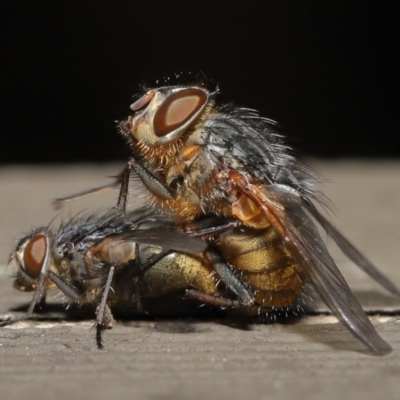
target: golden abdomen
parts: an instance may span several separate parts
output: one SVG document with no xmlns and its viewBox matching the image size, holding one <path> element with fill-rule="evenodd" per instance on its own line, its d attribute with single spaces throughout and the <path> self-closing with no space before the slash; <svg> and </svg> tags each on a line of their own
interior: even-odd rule
<svg viewBox="0 0 400 400">
<path fill-rule="evenodd" d="M 145 297 L 155 297 L 180 290 L 191 289 L 195 289 L 200 291 L 205 294 L 216 295 L 218 278 L 215 274 L 212 267 L 202 253 L 198 254 L 197 256 L 180 253 L 171 253 L 158 261 L 148 270 L 144 274 L 141 281 L 142 287 L 142 291 Z"/>
<path fill-rule="evenodd" d="M 267 308 L 280 308 L 290 306 L 301 292 L 305 281 L 305 275 L 292 258 L 273 228 L 269 227 L 261 230 L 243 227 L 221 234 L 218 246 L 223 257 L 235 270 L 238 277 L 249 285 L 254 295 L 257 304 Z"/>
</svg>

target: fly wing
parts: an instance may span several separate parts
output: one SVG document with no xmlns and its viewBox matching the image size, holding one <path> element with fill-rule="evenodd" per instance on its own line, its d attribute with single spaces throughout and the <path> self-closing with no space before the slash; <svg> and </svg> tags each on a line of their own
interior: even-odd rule
<svg viewBox="0 0 400 400">
<path fill-rule="evenodd" d="M 304 201 L 304 205 L 311 214 L 321 225 L 333 239 L 344 254 L 365 272 L 387 290 L 395 295 L 400 296 L 400 290 L 366 258 L 360 252 L 353 244 L 349 242 L 347 238 L 342 235 L 325 217 L 321 215 L 311 202 L 307 201 Z"/>
<path fill-rule="evenodd" d="M 141 208 L 125 214 L 120 212 L 116 209 L 112 209 L 99 216 L 90 216 L 86 219 L 68 222 L 65 226 L 61 228 L 57 234 L 57 246 L 67 243 L 72 243 L 75 249 L 79 249 L 83 251 L 107 238 L 112 238 L 161 247 L 162 248 L 188 253 L 197 253 L 206 249 L 206 243 L 202 239 L 193 237 L 188 234 L 181 233 L 173 230 L 174 223 L 170 216 L 157 214 L 148 208 Z"/>
<path fill-rule="evenodd" d="M 307 210 L 303 205 L 301 196 L 293 189 L 284 185 L 269 185 L 266 190 L 259 187 L 251 188 L 248 192 L 259 204 L 284 242 L 294 259 L 304 270 L 322 298 L 337 317 L 346 327 L 376 355 L 385 355 L 392 351 L 391 346 L 380 337 L 371 323 L 368 317 L 354 296 L 345 280 L 328 251 L 314 223 Z"/>
<path fill-rule="evenodd" d="M 152 228 L 148 229 L 136 229 L 131 231 L 127 231 L 114 236 L 117 238 L 128 241 L 132 241 L 141 244 L 153 245 L 165 249 L 169 249 L 181 252 L 193 254 L 204 251 L 207 246 L 206 242 L 199 238 L 192 237 L 187 234 L 165 229 L 157 228 Z"/>
</svg>

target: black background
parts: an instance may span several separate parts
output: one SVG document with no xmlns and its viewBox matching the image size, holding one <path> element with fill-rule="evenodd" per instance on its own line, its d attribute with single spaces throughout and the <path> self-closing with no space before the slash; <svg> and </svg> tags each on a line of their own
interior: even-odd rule
<svg viewBox="0 0 400 400">
<path fill-rule="evenodd" d="M 141 85 L 156 86 L 169 77 L 173 83 L 180 82 L 174 76 L 183 72 L 184 82 L 205 74 L 212 86 L 220 85 L 221 93 L 219 99 L 260 110 L 263 115 L 279 121 L 291 144 L 305 154 L 329 157 L 368 156 L 400 156 L 398 111 L 400 105 L 396 82 L 399 73 L 398 54 L 398 15 L 391 3 L 355 1 L 187 1 L 6 1 L 0 3 L 2 53 L 1 58 L 1 134 L 0 163 L 32 162 L 106 161 L 127 159 L 129 153 L 122 139 L 118 136 L 115 121 L 126 118 L 134 94 L 141 90 Z"/>
</svg>

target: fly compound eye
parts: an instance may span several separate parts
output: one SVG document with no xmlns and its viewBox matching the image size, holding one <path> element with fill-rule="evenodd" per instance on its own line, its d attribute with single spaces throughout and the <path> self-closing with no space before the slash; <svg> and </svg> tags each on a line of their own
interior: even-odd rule
<svg viewBox="0 0 400 400">
<path fill-rule="evenodd" d="M 40 274 L 45 258 L 47 250 L 47 245 L 46 236 L 42 234 L 39 234 L 32 237 L 27 244 L 24 250 L 23 257 L 24 264 L 24 268 L 27 274 L 32 278 L 37 278 Z"/>
<path fill-rule="evenodd" d="M 182 126 L 195 117 L 203 107 L 207 101 L 208 95 L 202 90 L 194 88 L 189 88 L 172 94 L 166 98 L 157 111 L 154 116 L 153 123 L 154 134 L 158 137 L 162 137 Z"/>
<path fill-rule="evenodd" d="M 153 98 L 155 94 L 155 92 L 154 90 L 150 90 L 144 95 L 132 104 L 130 107 L 133 111 L 137 111 L 148 105 L 149 103 Z"/>
</svg>

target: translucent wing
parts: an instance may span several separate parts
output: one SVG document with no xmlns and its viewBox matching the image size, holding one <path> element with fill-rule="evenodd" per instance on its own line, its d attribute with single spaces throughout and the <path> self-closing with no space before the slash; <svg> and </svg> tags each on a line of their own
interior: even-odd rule
<svg viewBox="0 0 400 400">
<path fill-rule="evenodd" d="M 265 185 L 269 185 L 273 182 L 296 188 L 300 188 L 302 193 L 321 201 L 314 191 L 312 183 L 319 180 L 318 174 L 309 167 L 292 156 L 289 148 L 282 143 L 282 139 L 277 133 L 275 124 L 271 121 L 259 117 L 257 113 L 247 110 L 230 110 L 229 119 L 221 112 L 211 117 L 209 145 L 216 157 L 223 160 L 224 164 L 232 163 L 232 169 L 237 169 L 237 164 L 242 165 L 252 176 L 257 178 Z M 393 294 L 400 296 L 400 290 L 391 282 L 344 237 L 333 225 L 320 214 L 311 202 L 303 198 L 303 204 L 311 214 L 324 228 L 337 244 L 344 254 L 381 285 Z"/>
<path fill-rule="evenodd" d="M 60 228 L 56 238 L 56 245 L 61 247 L 66 244 L 72 244 L 81 251 L 84 251 L 93 245 L 100 242 L 106 238 L 114 238 L 127 241 L 156 246 L 167 249 L 189 253 L 197 253 L 206 249 L 206 243 L 200 238 L 191 237 L 189 234 L 180 233 L 174 229 L 174 221 L 169 215 L 165 214 L 161 215 L 148 208 L 143 208 L 127 213 L 121 213 L 116 209 L 112 209 L 100 216 L 92 215 L 86 218 L 76 219 L 72 219 L 64 223 Z"/>
<path fill-rule="evenodd" d="M 284 185 L 271 185 L 266 188 L 249 184 L 240 186 L 242 191 L 259 204 L 282 239 L 295 260 L 304 270 L 322 298 L 337 317 L 353 334 L 377 355 L 383 355 L 392 351 L 392 347 L 379 336 L 362 308 L 352 293 L 349 287 L 329 253 L 307 209 L 304 205 L 301 197 L 296 190 Z"/>
<path fill-rule="evenodd" d="M 324 217 L 320 214 L 313 204 L 307 201 L 303 201 L 306 208 L 311 214 L 334 240 L 343 253 L 371 277 L 387 290 L 395 295 L 400 296 L 400 290 L 367 259 L 352 244 Z"/>
<path fill-rule="evenodd" d="M 190 253 L 197 253 L 205 250 L 207 245 L 206 242 L 199 238 L 192 237 L 187 234 L 177 232 L 165 229 L 135 229 L 137 230 L 127 231 L 114 236 L 117 238 L 128 241 L 132 241 L 138 243 L 156 246 L 181 252 Z"/>
</svg>

